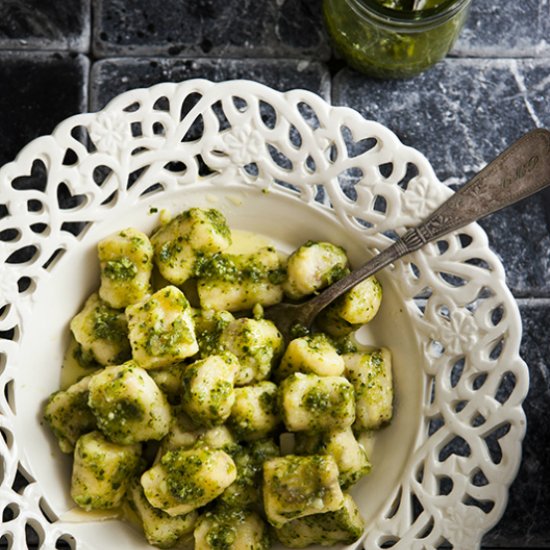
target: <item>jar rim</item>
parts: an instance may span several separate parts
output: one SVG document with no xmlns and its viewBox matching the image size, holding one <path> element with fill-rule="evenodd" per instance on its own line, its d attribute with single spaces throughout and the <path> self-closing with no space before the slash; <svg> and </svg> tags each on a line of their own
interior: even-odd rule
<svg viewBox="0 0 550 550">
<path fill-rule="evenodd" d="M 355 11 L 359 10 L 358 15 L 365 15 L 376 18 L 389 25 L 418 26 L 430 25 L 434 23 L 439 23 L 443 20 L 450 18 L 463 8 L 467 6 L 471 0 L 444 0 L 436 7 L 412 11 L 395 9 L 383 6 L 378 0 L 348 0 L 356 9 Z"/>
</svg>

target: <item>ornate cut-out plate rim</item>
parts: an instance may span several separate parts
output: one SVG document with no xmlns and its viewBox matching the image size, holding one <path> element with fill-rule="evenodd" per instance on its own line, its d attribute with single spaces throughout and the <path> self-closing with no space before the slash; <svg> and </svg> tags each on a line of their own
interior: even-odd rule
<svg viewBox="0 0 550 550">
<path fill-rule="evenodd" d="M 48 522 L 44 508 L 48 499 L 39 486 L 17 438 L 17 416 L 11 405 L 17 389 L 20 350 L 18 344 L 30 322 L 41 285 L 52 278 L 65 253 L 79 246 L 94 223 L 103 221 L 162 196 L 212 185 L 212 189 L 260 190 L 266 199 L 295 201 L 309 212 L 318 211 L 336 221 L 352 239 L 372 249 L 384 247 L 395 233 L 420 220 L 451 192 L 438 181 L 426 159 L 417 150 L 403 145 L 391 131 L 345 107 L 334 107 L 315 94 L 301 89 L 282 93 L 255 82 L 191 80 L 129 91 L 112 100 L 101 112 L 76 115 L 61 123 L 52 134 L 29 143 L 13 162 L 0 169 L 0 277 L 0 458 L 0 513 L 12 511 L 0 527 L 0 535 L 17 547 L 25 545 L 25 524 L 32 527 L 45 547 L 54 547 L 58 538 L 70 539 L 71 525 Z M 486 236 L 476 224 L 393 265 L 391 276 L 400 282 L 395 286 L 414 328 L 420 355 L 424 358 L 421 412 L 413 449 L 398 480 L 368 527 L 363 541 L 364 547 L 429 548 L 447 542 L 457 548 L 476 548 L 485 532 L 498 521 L 507 500 L 507 490 L 519 466 L 525 421 L 521 405 L 528 388 L 527 368 L 519 356 L 521 324 L 516 303 L 506 287 L 502 265 L 488 247 Z M 31 176 L 37 161 L 45 171 L 46 189 L 26 188 L 20 179 Z M 20 495 L 12 489 L 18 467 L 31 481 Z M 71 209 L 61 207 L 57 197 L 60 192 L 73 201 Z M 19 263 L 12 255 L 25 247 L 31 257 Z M 86 221 L 88 231 L 71 230 Z"/>
</svg>

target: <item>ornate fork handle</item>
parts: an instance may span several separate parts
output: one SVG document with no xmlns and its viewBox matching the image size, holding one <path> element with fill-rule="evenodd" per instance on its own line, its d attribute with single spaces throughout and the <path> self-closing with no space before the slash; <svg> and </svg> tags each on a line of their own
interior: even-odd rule
<svg viewBox="0 0 550 550">
<path fill-rule="evenodd" d="M 303 319 L 305 325 L 309 326 L 319 312 L 338 297 L 361 281 L 405 255 L 419 249 L 426 244 L 468 224 L 513 204 L 541 190 L 550 184 L 550 131 L 543 129 L 536 129 L 526 134 L 506 150 L 448 199 L 424 221 L 416 227 L 409 230 L 389 247 L 346 277 L 337 282 L 316 297 L 301 306 L 307 306 Z"/>
</svg>

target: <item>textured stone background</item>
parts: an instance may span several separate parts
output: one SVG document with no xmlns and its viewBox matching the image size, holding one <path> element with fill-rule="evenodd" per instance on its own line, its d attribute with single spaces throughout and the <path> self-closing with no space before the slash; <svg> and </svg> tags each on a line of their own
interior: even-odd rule
<svg viewBox="0 0 550 550">
<path fill-rule="evenodd" d="M 100 109 L 110 98 L 127 89 L 200 76 L 217 81 L 232 78 L 252 78 L 278 89 L 307 88 L 340 105 L 347 105 L 388 126 L 407 144 L 413 145 L 428 157 L 440 179 L 452 186 L 462 183 L 526 130 L 550 125 L 550 1 L 544 0 L 503 1 L 499 0 L 474 0 L 468 23 L 451 56 L 426 73 L 408 81 L 375 81 L 350 70 L 332 56 L 322 23 L 319 0 L 103 0 L 0 0 L 0 164 L 10 161 L 27 142 L 40 135 L 50 133 L 56 124 L 73 113 Z M 530 368 L 531 386 L 525 406 L 528 422 L 523 461 L 510 493 L 510 502 L 502 520 L 484 539 L 484 548 L 550 548 L 550 427 L 550 339 L 547 334 L 550 323 L 550 194 L 541 194 L 483 222 L 491 244 L 505 265 L 509 286 L 519 302 L 524 324 L 522 354 Z M 9 511 L 0 511 L 3 520 L 9 519 Z"/>
</svg>

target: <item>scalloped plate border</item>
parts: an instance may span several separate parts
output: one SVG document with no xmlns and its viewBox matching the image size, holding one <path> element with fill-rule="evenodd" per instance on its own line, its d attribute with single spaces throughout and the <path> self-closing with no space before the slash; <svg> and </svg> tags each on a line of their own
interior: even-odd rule
<svg viewBox="0 0 550 550">
<path fill-rule="evenodd" d="M 375 251 L 390 243 L 393 232 L 400 233 L 426 215 L 451 192 L 438 181 L 426 159 L 417 150 L 403 145 L 391 131 L 346 107 L 333 107 L 313 93 L 299 89 L 281 93 L 255 82 L 191 80 L 129 91 L 115 98 L 100 112 L 77 115 L 62 122 L 50 136 L 39 137 L 22 150 L 15 161 L 0 168 L 0 186 L 5 212 L 0 224 L 0 372 L 0 514 L 7 506 L 16 517 L 1 524 L 0 532 L 16 549 L 25 543 L 25 524 L 32 526 L 44 546 L 53 548 L 58 539 L 71 540 L 70 524 L 50 523 L 43 512 L 46 500 L 17 441 L 17 417 L 12 405 L 18 382 L 19 346 L 32 317 L 41 289 L 64 260 L 64 254 L 86 240 L 86 230 L 76 236 L 67 229 L 67 224 L 94 224 L 121 214 L 163 193 L 174 193 L 209 183 L 223 189 L 227 182 L 236 182 L 243 189 L 258 189 L 292 198 L 335 219 L 353 240 Z M 433 548 L 446 541 L 456 548 L 477 548 L 483 534 L 498 521 L 506 504 L 508 487 L 518 470 L 526 419 L 521 404 L 528 390 L 528 370 L 519 356 L 521 325 L 518 308 L 505 284 L 503 267 L 488 247 L 486 234 L 474 223 L 441 242 L 426 247 L 391 267 L 391 275 L 417 334 L 419 348 L 424 357 L 424 400 L 415 448 L 403 470 L 400 482 L 389 491 L 385 506 L 368 527 L 362 543 L 367 550 L 393 544 L 393 548 Z M 19 180 L 32 174 L 38 160 L 45 169 L 46 190 L 27 188 Z M 61 208 L 56 197 L 61 181 L 77 203 L 72 209 Z M 18 468 L 31 481 L 20 495 L 12 489 Z M 35 247 L 30 259 L 16 264 L 10 256 L 25 247 Z M 501 450 L 500 460 L 493 454 L 495 441 Z M 70 149 L 77 162 L 65 156 Z M 214 172 L 204 175 L 205 164 Z"/>
</svg>

